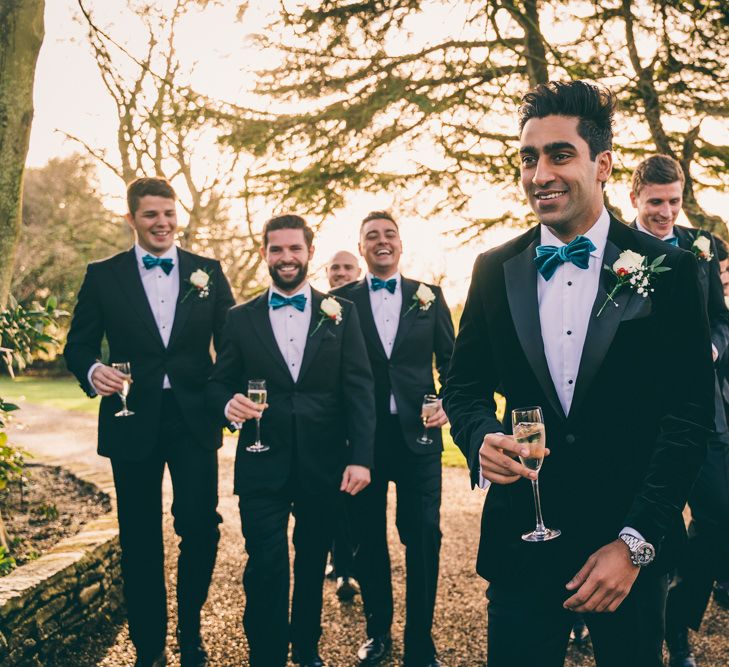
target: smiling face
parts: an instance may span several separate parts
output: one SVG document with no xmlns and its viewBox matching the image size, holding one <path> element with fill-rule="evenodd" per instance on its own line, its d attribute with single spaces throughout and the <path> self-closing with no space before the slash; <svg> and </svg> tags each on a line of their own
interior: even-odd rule
<svg viewBox="0 0 729 667">
<path fill-rule="evenodd" d="M 274 283 L 283 293 L 290 294 L 295 293 L 306 279 L 308 272 L 308 263 L 314 253 L 314 246 L 307 247 L 303 229 L 285 229 L 270 230 L 267 234 L 267 246 L 261 249 L 262 254 L 268 266 L 269 273 Z"/>
<path fill-rule="evenodd" d="M 327 276 L 331 289 L 355 281 L 359 276 L 361 272 L 357 259 L 352 253 L 345 251 L 340 251 L 333 256 L 327 268 Z"/>
<path fill-rule="evenodd" d="M 557 237 L 566 242 L 589 229 L 597 220 L 604 205 L 602 187 L 609 177 L 612 167 L 612 157 L 610 151 L 601 151 L 592 161 L 588 144 L 578 133 L 578 117 L 549 115 L 542 118 L 531 118 L 525 124 L 520 138 L 521 183 L 530 205 L 540 223 L 550 227 Z"/>
<path fill-rule="evenodd" d="M 679 180 L 672 183 L 659 184 L 653 183 L 644 183 L 637 194 L 631 191 L 630 195 L 632 204 L 637 210 L 637 219 L 644 229 L 657 238 L 663 238 L 671 233 L 677 218 L 681 211 L 683 186 Z"/>
<path fill-rule="evenodd" d="M 175 200 L 170 198 L 150 195 L 140 197 L 138 207 L 134 214 L 128 213 L 126 217 L 127 222 L 134 231 L 138 243 L 146 251 L 157 256 L 164 254 L 174 243 L 177 224 Z"/>
<path fill-rule="evenodd" d="M 386 279 L 398 272 L 399 261 L 402 251 L 402 244 L 397 225 L 390 220 L 377 218 L 367 221 L 362 227 L 360 232 L 359 251 L 364 258 L 371 273 L 379 278 Z"/>
</svg>

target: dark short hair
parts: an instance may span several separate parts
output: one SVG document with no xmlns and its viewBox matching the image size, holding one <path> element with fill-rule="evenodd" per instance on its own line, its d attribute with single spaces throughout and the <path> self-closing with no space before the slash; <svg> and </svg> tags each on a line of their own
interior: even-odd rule
<svg viewBox="0 0 729 667">
<path fill-rule="evenodd" d="M 142 177 L 134 180 L 127 185 L 127 199 L 128 209 L 132 216 L 135 214 L 139 207 L 140 199 L 145 196 L 157 196 L 176 200 L 176 194 L 172 186 L 165 178 L 159 177 Z"/>
<path fill-rule="evenodd" d="M 712 236 L 716 246 L 717 254 L 718 261 L 723 261 L 729 258 L 729 249 L 726 242 L 721 238 L 717 236 L 713 235 Z"/>
<path fill-rule="evenodd" d="M 376 210 L 368 213 L 363 219 L 360 225 L 360 233 L 366 223 L 373 220 L 382 219 L 392 222 L 399 231 L 399 227 L 398 224 L 390 212 L 382 210 Z"/>
<path fill-rule="evenodd" d="M 263 231 L 263 243 L 264 249 L 268 244 L 268 234 L 273 231 L 284 229 L 299 229 L 303 231 L 304 236 L 307 248 L 311 247 L 314 237 L 314 233 L 303 218 L 297 215 L 287 214 L 273 217 L 264 224 Z"/>
<path fill-rule="evenodd" d="M 682 168 L 679 162 L 670 156 L 662 154 L 656 154 L 645 159 L 638 165 L 633 174 L 631 184 L 631 189 L 634 194 L 638 195 L 645 185 L 656 184 L 668 184 L 680 181 L 682 188 L 685 182 L 685 176 Z"/>
<path fill-rule="evenodd" d="M 531 118 L 542 118 L 552 115 L 575 117 L 579 119 L 577 130 L 579 135 L 587 142 L 590 152 L 590 158 L 594 161 L 598 153 L 612 149 L 613 129 L 613 118 L 616 106 L 616 99 L 612 92 L 605 88 L 585 81 L 553 81 L 538 85 L 523 96 L 519 111 L 519 128 L 521 132 L 526 124 Z"/>
</svg>

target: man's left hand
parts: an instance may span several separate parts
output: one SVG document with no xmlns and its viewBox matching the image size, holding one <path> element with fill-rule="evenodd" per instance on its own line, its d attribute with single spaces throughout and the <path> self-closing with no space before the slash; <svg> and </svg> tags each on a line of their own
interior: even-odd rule
<svg viewBox="0 0 729 667">
<path fill-rule="evenodd" d="M 358 465 L 348 465 L 345 469 L 340 487 L 340 490 L 354 496 L 370 484 L 370 470 L 366 467 Z"/>
<path fill-rule="evenodd" d="M 578 590 L 564 602 L 564 607 L 575 612 L 614 612 L 629 593 L 640 571 L 640 567 L 632 563 L 627 545 L 621 539 L 616 539 L 591 555 L 581 569 L 566 586 L 569 591 Z"/>
<path fill-rule="evenodd" d="M 442 404 L 439 402 L 437 410 L 429 417 L 426 423 L 426 427 L 429 428 L 442 427 L 448 423 L 448 418 L 445 412 L 442 407 Z"/>
</svg>

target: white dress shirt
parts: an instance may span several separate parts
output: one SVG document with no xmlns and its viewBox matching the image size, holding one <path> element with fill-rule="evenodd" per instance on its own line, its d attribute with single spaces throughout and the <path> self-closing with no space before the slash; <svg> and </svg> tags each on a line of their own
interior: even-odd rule
<svg viewBox="0 0 729 667">
<path fill-rule="evenodd" d="M 649 231 L 641 224 L 636 217 L 636 226 L 638 230 L 647 234 L 654 235 Z M 671 240 L 671 239 L 675 238 L 675 234 L 672 227 L 670 232 L 665 236 L 660 238 L 660 240 L 667 241 Z M 660 237 L 655 237 L 658 238 Z"/>
<path fill-rule="evenodd" d="M 373 274 L 368 272 L 366 276 L 372 312 L 376 327 L 386 355 L 389 360 L 391 356 L 399 324 L 402 304 L 402 283 L 401 274 L 397 272 L 388 278 L 396 280 L 395 292 L 391 294 L 385 287 L 373 292 L 371 285 Z M 390 394 L 390 414 L 397 414 L 397 408 L 394 395 Z"/>
<path fill-rule="evenodd" d="M 145 255 L 150 254 L 136 243 L 134 249 L 137 265 L 144 290 L 161 338 L 165 347 L 168 345 L 173 324 L 180 287 L 178 250 L 175 245 L 158 257 L 173 259 L 173 268 L 167 275 L 159 265 L 149 269 L 145 268 L 142 259 Z M 90 386 L 95 389 L 91 379 L 94 370 L 102 364 L 98 362 L 91 366 L 87 376 Z M 165 374 L 163 381 L 163 388 L 167 389 L 171 387 L 169 377 Z"/>
<path fill-rule="evenodd" d="M 312 315 L 311 300 L 311 286 L 306 282 L 295 294 L 289 295 L 284 294 L 274 287 L 270 287 L 268 298 L 270 303 L 272 293 L 279 293 L 283 298 L 301 295 L 306 297 L 305 310 L 301 311 L 292 306 L 285 306 L 275 310 L 269 307 L 269 317 L 276 342 L 294 382 L 298 379 L 307 339 Z"/>
<path fill-rule="evenodd" d="M 571 262 L 560 264 L 548 282 L 537 272 L 540 326 L 548 368 L 565 415 L 569 414 L 587 330 L 593 305 L 596 297 L 603 265 L 603 258 L 610 222 L 607 211 L 604 207 L 597 221 L 584 235 L 597 247 L 590 255 L 588 269 L 581 269 Z M 555 236 L 547 226 L 541 225 L 541 244 L 559 247 L 566 245 Z"/>
</svg>

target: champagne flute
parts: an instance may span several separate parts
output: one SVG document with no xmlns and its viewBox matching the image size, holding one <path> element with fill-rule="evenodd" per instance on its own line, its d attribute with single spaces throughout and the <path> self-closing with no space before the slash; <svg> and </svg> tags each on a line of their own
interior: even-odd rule
<svg viewBox="0 0 729 667">
<path fill-rule="evenodd" d="M 267 400 L 266 380 L 249 380 L 247 396 L 253 402 L 260 405 L 265 404 Z M 259 453 L 269 451 L 270 447 L 261 442 L 260 429 L 260 414 L 256 419 L 256 439 L 255 443 L 246 447 L 246 451 L 253 453 Z"/>
<path fill-rule="evenodd" d="M 528 447 L 529 451 L 527 456 L 519 455 L 519 459 L 525 467 L 536 472 L 537 477 L 531 481 L 533 490 L 536 515 L 536 527 L 534 531 L 521 535 L 522 540 L 529 542 L 539 542 L 551 540 L 561 535 L 561 530 L 545 528 L 542 516 L 538 480 L 538 476 L 545 455 L 546 439 L 545 427 L 543 421 L 542 411 L 540 407 L 529 407 L 512 410 L 512 417 L 513 435 L 517 444 Z"/>
<path fill-rule="evenodd" d="M 115 417 L 120 417 L 131 416 L 136 413 L 127 409 L 127 399 L 132 381 L 131 372 L 131 367 L 130 362 L 116 362 L 111 364 L 112 368 L 116 369 L 126 377 L 123 380 L 123 385 L 121 390 L 117 392 L 121 399 L 123 404 L 123 409 L 115 414 Z"/>
<path fill-rule="evenodd" d="M 428 394 L 424 396 L 421 409 L 421 417 L 423 422 L 424 428 L 423 434 L 415 441 L 420 444 L 427 445 L 434 443 L 433 441 L 428 434 L 427 420 L 439 409 L 440 401 L 436 395 Z"/>
</svg>

